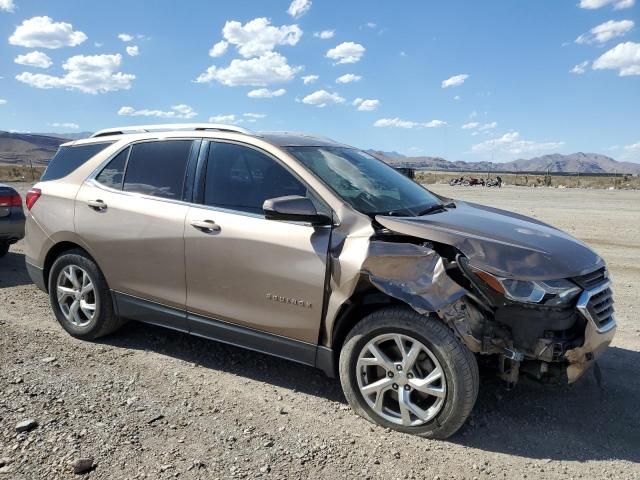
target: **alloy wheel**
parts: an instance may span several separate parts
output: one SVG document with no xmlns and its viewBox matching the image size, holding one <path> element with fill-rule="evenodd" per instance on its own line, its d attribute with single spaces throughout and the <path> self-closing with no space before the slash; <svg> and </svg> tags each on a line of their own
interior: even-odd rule
<svg viewBox="0 0 640 480">
<path fill-rule="evenodd" d="M 98 306 L 98 302 L 93 281 L 85 270 L 76 265 L 68 265 L 61 270 L 56 281 L 57 298 L 60 309 L 66 319 L 75 326 L 83 327 L 88 325 L 92 321 L 96 315 Z"/>
<path fill-rule="evenodd" d="M 360 352 L 356 365 L 358 386 L 363 397 L 375 414 L 392 423 L 405 426 L 420 426 L 432 420 L 440 411 L 444 405 L 446 394 L 446 379 L 441 364 L 435 356 L 424 344 L 412 337 L 401 334 L 382 334 L 369 341 Z"/>
</svg>

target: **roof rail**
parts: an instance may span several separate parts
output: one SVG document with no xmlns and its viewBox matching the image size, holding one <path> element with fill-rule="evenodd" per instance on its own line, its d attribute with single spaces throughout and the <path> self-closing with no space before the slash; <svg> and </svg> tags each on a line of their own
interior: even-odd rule
<svg viewBox="0 0 640 480">
<path fill-rule="evenodd" d="M 203 131 L 204 130 L 214 130 L 218 131 L 240 133 L 250 135 L 255 134 L 252 131 L 238 126 L 212 123 L 183 123 L 181 124 L 158 124 L 131 126 L 103 129 L 92 134 L 90 138 L 102 137 L 112 135 L 120 135 L 130 133 L 140 133 L 156 131 L 189 130 Z"/>
</svg>

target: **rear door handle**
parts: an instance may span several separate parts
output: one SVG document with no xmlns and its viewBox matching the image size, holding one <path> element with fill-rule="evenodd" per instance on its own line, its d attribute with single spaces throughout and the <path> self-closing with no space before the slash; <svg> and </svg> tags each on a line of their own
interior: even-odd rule
<svg viewBox="0 0 640 480">
<path fill-rule="evenodd" d="M 190 223 L 193 227 L 206 233 L 219 232 L 222 228 L 212 220 L 195 220 Z"/>
<path fill-rule="evenodd" d="M 88 200 L 87 203 L 89 207 L 95 210 L 99 211 L 103 211 L 107 209 L 107 204 L 102 200 L 99 199 L 95 200 Z"/>
</svg>

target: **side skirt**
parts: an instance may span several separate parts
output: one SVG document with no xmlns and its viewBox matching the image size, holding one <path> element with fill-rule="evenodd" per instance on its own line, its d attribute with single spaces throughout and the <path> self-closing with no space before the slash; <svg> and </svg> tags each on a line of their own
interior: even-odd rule
<svg viewBox="0 0 640 480">
<path fill-rule="evenodd" d="M 322 369 L 329 377 L 335 377 L 335 371 L 333 351 L 328 348 L 256 330 L 242 326 L 199 315 L 139 298 L 119 292 L 114 291 L 113 295 L 117 306 L 118 314 L 122 317 L 175 330 L 289 360 Z"/>
</svg>

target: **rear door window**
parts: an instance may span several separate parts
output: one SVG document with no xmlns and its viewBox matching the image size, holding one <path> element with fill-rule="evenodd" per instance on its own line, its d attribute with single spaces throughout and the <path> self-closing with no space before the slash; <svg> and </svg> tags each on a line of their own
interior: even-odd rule
<svg viewBox="0 0 640 480">
<path fill-rule="evenodd" d="M 86 145 L 60 147 L 55 156 L 51 159 L 47 168 L 41 178 L 42 181 L 48 181 L 60 179 L 68 175 L 94 156 L 112 144 L 114 142 L 101 142 L 103 143 L 84 144 Z"/>
<path fill-rule="evenodd" d="M 113 158 L 104 168 L 96 178 L 96 181 L 105 186 L 114 189 L 121 190 L 123 185 L 124 176 L 124 172 L 130 149 L 130 147 L 128 147 Z"/>
<path fill-rule="evenodd" d="M 139 143 L 132 146 L 124 178 L 124 191 L 144 194 L 164 198 L 182 200 L 186 169 L 193 140 L 165 140 Z"/>
</svg>

